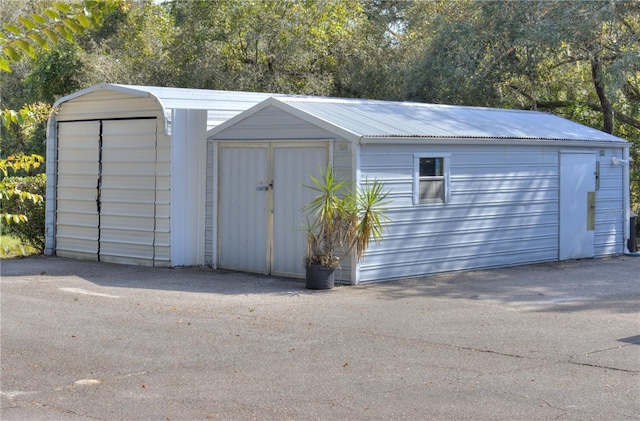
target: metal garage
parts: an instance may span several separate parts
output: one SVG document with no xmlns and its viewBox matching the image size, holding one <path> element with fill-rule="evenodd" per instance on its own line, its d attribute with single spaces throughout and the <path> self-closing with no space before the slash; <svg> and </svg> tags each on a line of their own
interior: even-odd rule
<svg viewBox="0 0 640 421">
<path fill-rule="evenodd" d="M 378 178 L 391 193 L 388 215 L 392 220 L 381 244 L 372 246 L 358 266 L 344 262 L 336 278 L 354 284 L 428 275 L 434 273 L 498 267 L 572 259 L 599 257 L 625 253 L 629 230 L 629 142 L 594 129 L 543 112 L 378 101 L 319 98 L 270 98 L 209 131 L 210 148 L 220 155 L 218 184 L 211 182 L 211 189 L 219 189 L 218 200 L 218 261 L 221 266 L 270 273 L 268 252 L 289 260 L 280 264 L 303 271 L 302 255 L 285 249 L 286 241 L 278 245 L 278 231 L 292 233 L 299 227 L 299 219 L 289 218 L 275 223 L 281 207 L 301 208 L 305 201 L 293 202 L 316 167 L 303 155 L 276 163 L 268 158 L 269 148 L 288 143 L 302 145 L 328 139 L 329 159 L 335 172 L 351 180 L 353 188 Z M 276 171 L 295 164 L 304 166 L 285 185 L 286 193 L 265 199 L 260 186 L 270 187 L 272 178 L 246 173 L 272 164 Z M 239 226 L 247 231 L 228 232 L 229 226 Z M 245 157 L 241 163 L 230 163 L 236 155 Z M 267 230 L 273 212 L 273 235 Z M 245 184 L 237 184 L 240 177 L 251 177 Z M 274 193 L 282 186 L 274 182 Z M 255 213 L 242 213 L 246 207 Z M 256 219 L 256 225 L 245 225 Z"/>
<path fill-rule="evenodd" d="M 55 111 L 49 121 L 47 143 L 47 209 L 45 253 L 69 257 L 132 264 L 161 266 L 200 265 L 211 263 L 211 246 L 213 231 L 206 213 L 206 190 L 207 174 L 213 170 L 214 162 L 207 162 L 206 131 L 267 98 L 267 94 L 105 84 L 101 84 L 62 98 L 54 104 Z"/>
</svg>

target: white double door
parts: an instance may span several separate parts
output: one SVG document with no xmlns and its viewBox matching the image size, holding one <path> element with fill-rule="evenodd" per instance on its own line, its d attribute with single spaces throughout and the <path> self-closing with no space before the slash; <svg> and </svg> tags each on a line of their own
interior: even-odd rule
<svg viewBox="0 0 640 421">
<path fill-rule="evenodd" d="M 320 168 L 324 169 L 328 165 L 328 142 L 299 143 L 284 142 L 280 143 L 233 144 L 229 143 L 219 144 L 218 227 L 218 267 L 282 276 L 303 277 L 304 273 L 303 261 L 306 245 L 306 238 L 303 226 L 306 222 L 306 215 L 301 209 L 316 196 L 314 191 L 302 185 L 311 184 L 310 175 L 318 177 Z"/>
<path fill-rule="evenodd" d="M 56 254 L 60 256 L 132 264 L 154 265 L 156 257 L 156 216 L 159 212 L 156 198 L 157 180 L 157 119 L 153 117 L 109 120 L 62 122 L 58 124 L 57 178 L 56 193 Z"/>
</svg>

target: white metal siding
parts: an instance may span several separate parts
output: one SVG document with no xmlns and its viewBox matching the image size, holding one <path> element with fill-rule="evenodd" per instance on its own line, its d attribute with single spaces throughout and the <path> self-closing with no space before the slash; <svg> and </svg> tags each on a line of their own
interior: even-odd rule
<svg viewBox="0 0 640 421">
<path fill-rule="evenodd" d="M 623 175 L 623 171 L 628 171 L 627 167 L 620 165 L 613 165 L 611 161 L 614 156 L 620 158 L 624 151 L 620 148 L 599 149 L 596 159 L 600 164 L 600 185 L 596 193 L 596 203 L 595 248 L 594 252 L 596 257 L 601 257 L 609 255 L 620 254 L 624 252 L 624 222 Z"/>
<path fill-rule="evenodd" d="M 448 271 L 512 265 L 556 260 L 558 255 L 558 152 L 555 148 L 535 147 L 466 146 L 386 145 L 369 145 L 362 148 L 362 178 L 379 178 L 392 193 L 389 215 L 393 220 L 380 247 L 373 245 L 360 267 L 360 283 L 429 274 Z M 412 197 L 414 153 L 450 153 L 450 202 L 443 204 L 413 205 Z"/>
<path fill-rule="evenodd" d="M 223 268 L 238 269 L 268 274 L 267 237 L 267 193 L 266 189 L 269 184 L 267 169 L 268 149 L 266 145 L 262 147 L 243 148 L 233 147 L 224 147 L 220 149 L 219 168 L 219 221 L 218 225 L 219 239 L 219 266 Z"/>
<path fill-rule="evenodd" d="M 77 258 L 93 260 L 98 260 L 98 218 L 97 201 L 99 164 L 98 166 L 100 122 L 85 122 L 63 123 L 58 124 L 58 145 L 56 225 L 56 235 L 57 255 L 64 257 Z"/>
<path fill-rule="evenodd" d="M 151 99 L 146 97 L 135 97 L 124 93 L 105 90 L 99 90 L 63 103 L 60 111 L 57 117 L 58 121 L 120 118 L 124 117 L 131 118 L 139 117 L 158 116 L 159 112 L 159 105 Z"/>
<path fill-rule="evenodd" d="M 322 129 L 272 106 L 269 106 L 252 115 L 248 118 L 233 125 L 215 137 L 217 139 L 231 139 L 235 141 L 244 140 L 269 140 L 302 139 L 306 140 L 321 139 L 327 139 L 328 133 L 331 138 L 335 136 Z"/>
<path fill-rule="evenodd" d="M 305 213 L 301 209 L 313 199 L 316 193 L 311 189 L 303 187 L 303 184 L 312 184 L 310 174 L 318 178 L 320 169 L 326 167 L 327 159 L 327 146 L 318 147 L 282 146 L 274 148 L 273 168 L 274 176 L 273 201 L 273 236 L 272 255 L 273 267 L 271 273 L 277 275 L 303 277 L 305 272 L 303 261 L 306 248 L 306 233 L 302 230 L 306 223 Z"/>
<path fill-rule="evenodd" d="M 170 137 L 164 134 L 162 120 L 156 119 L 156 160 L 155 164 L 156 168 L 155 191 L 156 196 L 155 201 L 155 228 L 154 265 L 166 267 L 172 265 L 171 258 L 170 223 L 171 211 L 170 207 L 172 198 L 171 195 L 171 152 L 172 146 Z"/>
<path fill-rule="evenodd" d="M 212 142 L 207 142 L 206 177 L 206 196 L 205 219 L 205 240 L 204 265 L 216 266 L 215 255 L 215 227 L 216 215 L 215 200 L 217 189 L 216 183 L 217 179 L 215 171 L 215 144 Z"/>
<path fill-rule="evenodd" d="M 204 264 L 205 225 L 206 181 L 206 112 L 202 110 L 174 110 L 171 155 L 171 239 L 171 261 L 173 266 L 191 266 Z"/>
<path fill-rule="evenodd" d="M 102 150 L 102 175 L 100 219 L 100 260 L 108 262 L 152 265 L 155 257 L 156 173 L 156 119 L 145 119 L 141 120 L 103 121 Z"/>
</svg>

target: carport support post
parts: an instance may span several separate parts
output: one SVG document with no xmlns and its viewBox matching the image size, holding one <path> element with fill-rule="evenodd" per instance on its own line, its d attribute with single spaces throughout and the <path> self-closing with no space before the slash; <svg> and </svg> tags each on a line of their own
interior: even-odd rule
<svg viewBox="0 0 640 421">
<path fill-rule="evenodd" d="M 171 266 L 204 265 L 204 253 L 206 185 L 206 134 L 207 114 L 206 110 L 189 110 L 179 109 L 173 111 L 171 142 L 171 181 L 170 226 Z"/>
<path fill-rule="evenodd" d="M 55 219 L 56 211 L 57 159 L 57 122 L 54 111 L 48 121 L 47 125 L 46 168 L 46 180 L 45 221 L 45 246 L 44 255 L 50 255 L 54 254 L 55 248 Z"/>
</svg>

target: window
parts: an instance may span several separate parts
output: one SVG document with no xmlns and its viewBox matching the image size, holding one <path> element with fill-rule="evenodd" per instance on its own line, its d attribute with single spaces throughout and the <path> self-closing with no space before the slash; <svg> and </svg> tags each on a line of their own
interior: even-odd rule
<svg viewBox="0 0 640 421">
<path fill-rule="evenodd" d="M 433 156 L 415 155 L 415 161 L 414 204 L 445 203 L 448 197 L 448 155 Z"/>
</svg>

